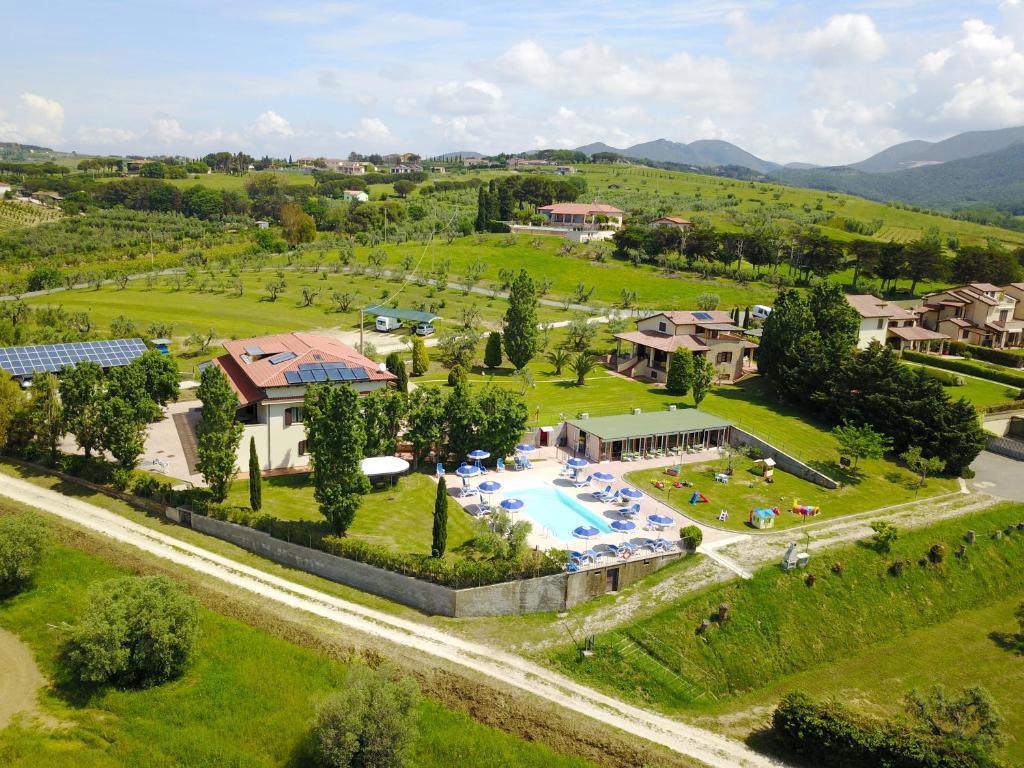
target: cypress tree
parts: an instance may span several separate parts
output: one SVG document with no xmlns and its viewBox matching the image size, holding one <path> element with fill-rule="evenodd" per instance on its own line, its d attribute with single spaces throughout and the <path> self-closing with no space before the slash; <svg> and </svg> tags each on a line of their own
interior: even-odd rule
<svg viewBox="0 0 1024 768">
<path fill-rule="evenodd" d="M 475 229 L 480 232 L 487 231 L 488 225 L 489 192 L 480 186 L 478 193 L 478 199 L 477 203 L 478 207 L 475 223 Z"/>
<path fill-rule="evenodd" d="M 689 392 L 693 378 L 693 356 L 687 349 L 679 348 L 673 354 L 670 360 L 666 383 L 666 390 L 672 395 L 684 396 Z"/>
<path fill-rule="evenodd" d="M 256 449 L 255 440 L 253 435 L 250 439 L 249 454 L 249 486 L 250 506 L 253 511 L 257 512 L 261 509 L 262 503 L 262 489 L 260 465 Z"/>
<path fill-rule="evenodd" d="M 215 501 L 222 502 L 226 497 L 236 470 L 236 455 L 243 431 L 243 425 L 236 420 L 237 397 L 222 369 L 216 365 L 211 365 L 202 371 L 197 395 L 203 404 L 201 418 L 197 427 L 197 443 L 198 467 L 205 480 Z"/>
<path fill-rule="evenodd" d="M 506 355 L 517 370 L 524 368 L 535 355 L 538 347 L 537 314 L 537 297 L 533 281 L 525 269 L 520 271 L 511 284 L 505 320 L 504 342 Z"/>
<path fill-rule="evenodd" d="M 405 364 L 398 352 L 393 352 L 387 355 L 385 362 L 385 366 L 389 372 L 393 373 L 397 377 L 396 388 L 399 392 L 408 393 L 408 375 Z"/>
<path fill-rule="evenodd" d="M 692 352 L 692 366 L 693 370 L 691 383 L 695 405 L 699 406 L 708 392 L 711 388 L 714 378 L 715 371 L 714 367 L 703 353 Z"/>
<path fill-rule="evenodd" d="M 439 477 L 434 511 L 432 537 L 432 557 L 442 558 L 446 550 L 448 513 L 448 498 L 445 477 Z"/>
<path fill-rule="evenodd" d="M 413 338 L 412 353 L 412 376 L 422 376 L 427 372 L 429 365 L 429 356 L 425 345 L 421 337 L 417 336 Z"/>
<path fill-rule="evenodd" d="M 498 331 L 492 331 L 488 337 L 484 355 L 484 363 L 485 367 L 492 369 L 500 367 L 502 360 L 502 345 L 501 336 Z"/>
</svg>

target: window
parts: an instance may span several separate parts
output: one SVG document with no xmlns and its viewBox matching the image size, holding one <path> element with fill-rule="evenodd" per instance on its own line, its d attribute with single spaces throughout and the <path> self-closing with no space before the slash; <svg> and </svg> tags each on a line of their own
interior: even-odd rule
<svg viewBox="0 0 1024 768">
<path fill-rule="evenodd" d="M 667 332 L 667 324 L 664 322 L 659 322 L 658 328 L 659 332 L 663 332 L 663 333 Z"/>
<path fill-rule="evenodd" d="M 289 426 L 293 424 L 301 424 L 303 421 L 303 411 L 301 407 L 290 407 L 285 409 L 284 416 L 285 426 Z"/>
<path fill-rule="evenodd" d="M 882 330 L 884 328 L 885 324 L 885 320 L 886 319 L 882 318 L 877 320 L 877 328 L 878 330 Z"/>
<path fill-rule="evenodd" d="M 307 455 L 307 440 L 299 441 L 297 449 L 299 456 L 303 456 Z"/>
<path fill-rule="evenodd" d="M 968 339 L 969 335 L 969 331 L 967 329 L 963 329 L 961 333 L 961 339 Z"/>
<path fill-rule="evenodd" d="M 999 316 L 999 322 L 1006 322 L 1008 318 L 1009 311 L 1005 309 L 1000 311 Z"/>
<path fill-rule="evenodd" d="M 716 357 L 716 363 L 731 363 L 733 359 L 733 353 L 730 351 L 723 352 L 719 352 Z"/>
</svg>

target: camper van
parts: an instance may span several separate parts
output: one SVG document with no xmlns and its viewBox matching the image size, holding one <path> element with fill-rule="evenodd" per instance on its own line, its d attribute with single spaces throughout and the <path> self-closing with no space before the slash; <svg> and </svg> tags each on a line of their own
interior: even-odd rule
<svg viewBox="0 0 1024 768">
<path fill-rule="evenodd" d="M 771 307 L 764 305 L 755 305 L 752 309 L 751 314 L 754 319 L 764 320 L 768 318 L 772 311 Z"/>
<path fill-rule="evenodd" d="M 376 331 L 381 332 L 388 332 L 402 328 L 402 321 L 396 318 L 383 316 L 376 317 L 375 326 Z"/>
</svg>

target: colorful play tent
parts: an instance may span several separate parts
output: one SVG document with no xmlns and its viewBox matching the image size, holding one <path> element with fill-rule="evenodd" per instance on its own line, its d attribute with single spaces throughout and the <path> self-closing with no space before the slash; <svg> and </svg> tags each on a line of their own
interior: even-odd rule
<svg viewBox="0 0 1024 768">
<path fill-rule="evenodd" d="M 699 503 L 708 503 L 709 499 L 704 495 L 698 491 L 694 491 L 690 499 L 690 504 L 695 505 Z"/>
<path fill-rule="evenodd" d="M 779 515 L 779 510 L 776 506 L 775 508 L 755 508 L 751 510 L 748 519 L 752 526 L 760 530 L 774 527 L 775 518 Z"/>
<path fill-rule="evenodd" d="M 798 500 L 794 500 L 792 507 L 792 513 L 813 517 L 819 514 L 820 508 L 816 506 L 800 504 Z"/>
</svg>

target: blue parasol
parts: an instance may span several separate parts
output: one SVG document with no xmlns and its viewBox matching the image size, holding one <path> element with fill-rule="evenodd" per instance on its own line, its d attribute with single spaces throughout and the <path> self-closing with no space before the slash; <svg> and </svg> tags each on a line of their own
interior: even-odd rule
<svg viewBox="0 0 1024 768">
<path fill-rule="evenodd" d="M 629 500 L 634 501 L 644 498 L 644 493 L 634 488 L 628 487 L 621 490 L 620 496 Z"/>
<path fill-rule="evenodd" d="M 480 473 L 479 467 L 472 465 L 462 465 L 455 472 L 456 475 L 462 478 L 466 478 L 473 477 Z"/>
<path fill-rule="evenodd" d="M 566 464 L 571 468 L 576 469 L 580 469 L 586 467 L 589 463 L 586 459 L 582 458 L 578 458 L 574 457 L 567 460 Z"/>
<path fill-rule="evenodd" d="M 536 450 L 536 446 L 529 444 L 518 444 L 515 448 L 516 451 L 522 453 L 527 453 L 532 452 Z"/>
<path fill-rule="evenodd" d="M 610 482 L 614 480 L 614 476 L 610 473 L 602 471 L 599 471 L 592 474 L 593 479 L 602 482 Z"/>
<path fill-rule="evenodd" d="M 484 481 L 478 486 L 478 490 L 483 493 L 493 493 L 499 491 L 502 487 L 500 483 L 495 481 Z"/>
<path fill-rule="evenodd" d="M 673 518 L 664 515 L 652 514 L 647 517 L 647 520 L 654 525 L 661 526 L 665 526 L 670 525 L 674 522 Z"/>
<path fill-rule="evenodd" d="M 600 535 L 600 531 L 595 526 L 580 526 L 573 530 L 573 535 L 582 538 L 592 538 Z"/>
<path fill-rule="evenodd" d="M 628 520 L 615 520 L 611 523 L 611 527 L 617 531 L 621 532 L 625 532 L 633 530 L 637 527 L 635 522 Z"/>
<path fill-rule="evenodd" d="M 500 506 L 507 511 L 516 511 L 523 508 L 525 504 L 522 500 L 515 498 L 508 498 L 500 501 Z"/>
<path fill-rule="evenodd" d="M 490 453 L 481 449 L 475 449 L 467 454 L 468 458 L 478 461 L 484 459 L 490 458 Z"/>
</svg>

